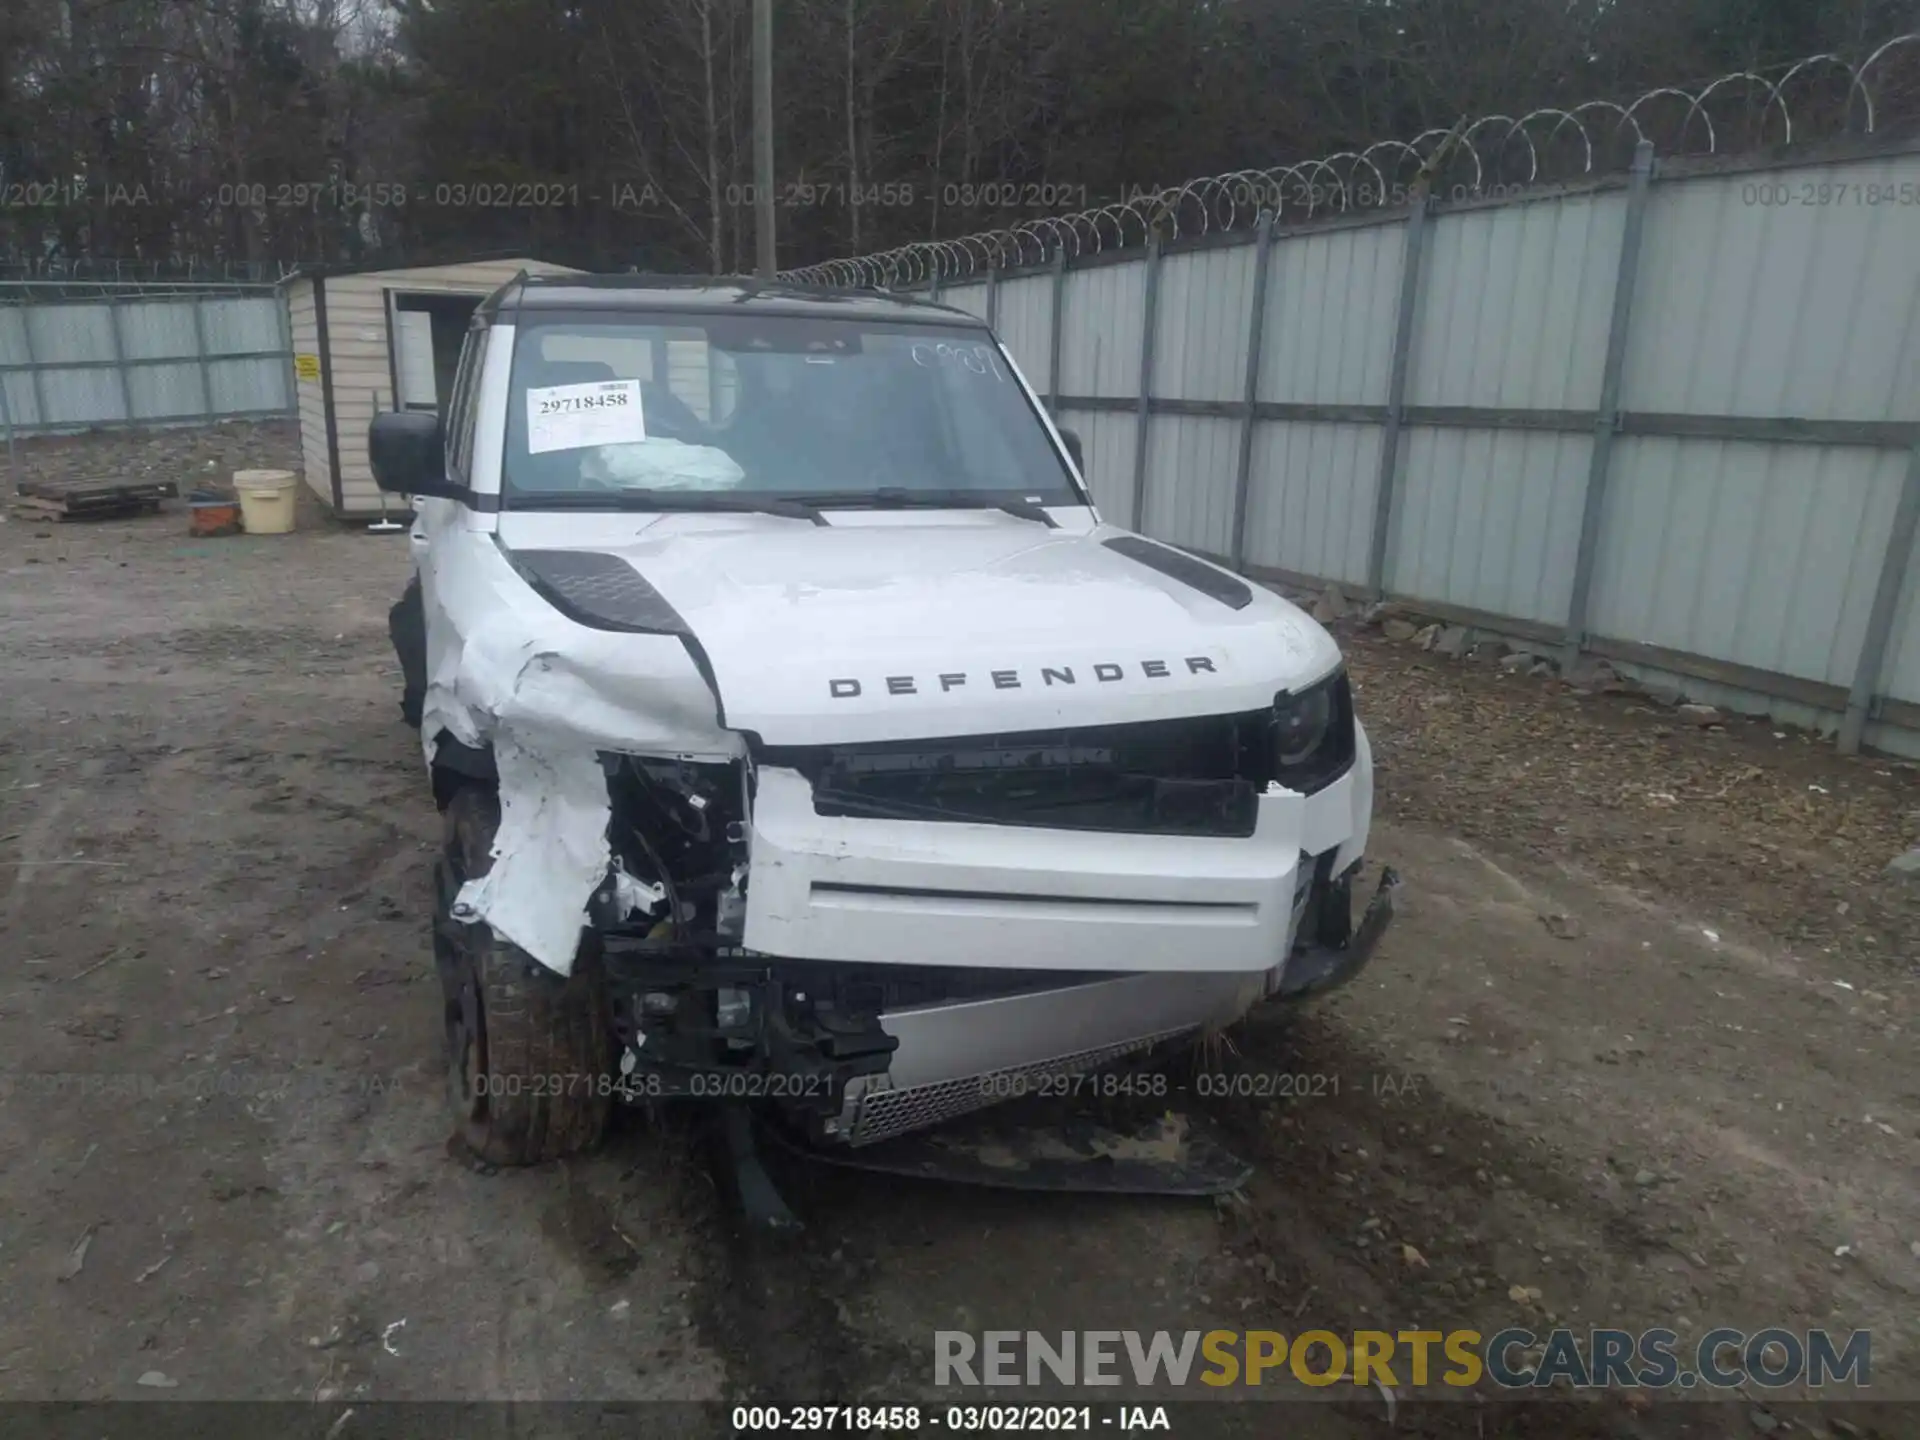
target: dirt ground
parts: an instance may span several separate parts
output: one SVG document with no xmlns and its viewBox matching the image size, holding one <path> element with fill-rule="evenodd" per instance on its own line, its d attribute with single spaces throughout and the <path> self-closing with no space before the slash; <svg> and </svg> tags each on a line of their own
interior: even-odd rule
<svg viewBox="0 0 1920 1440">
<path fill-rule="evenodd" d="M 1402 915 L 1367 974 L 1291 1026 L 1253 1021 L 1216 1058 L 1245 1070 L 1331 1077 L 1338 1087 L 1291 1103 L 1192 1101 L 1258 1169 L 1243 1196 L 1219 1203 L 967 1191 L 805 1166 L 780 1171 L 808 1231 L 778 1246 L 739 1236 L 683 1116 L 631 1116 L 593 1158 L 532 1172 L 482 1173 L 450 1152 L 426 921 L 436 821 L 414 737 L 401 726 L 385 616 L 407 568 L 406 543 L 305 516 L 295 536 L 195 540 L 178 508 L 138 521 L 0 525 L 0 1334 L 0 1395 L 13 1399 L 761 1401 L 947 1403 L 930 1374 L 934 1329 L 1480 1328 L 1531 1325 L 1872 1329 L 1875 1395 L 1920 1401 L 1920 1070 L 1915 1064 L 1920 881 L 1884 871 L 1920 834 L 1920 770 L 1752 721 L 1699 730 L 1657 706 L 1425 654 L 1367 632 L 1345 637 L 1380 770 L 1373 854 L 1404 874 Z M 1615 1396 L 1522 1402 L 1493 1393 L 1400 1410 L 1391 1433 L 1383 1396 L 1291 1389 L 1283 1427 L 1264 1403 L 1181 1411 L 1175 1433 L 1361 1435 L 1920 1434 L 1920 1407 L 1795 1408 L 1800 1395 L 1751 1393 L 1731 1407 Z M 285 428 L 243 427 L 23 445 L 24 469 L 147 468 L 182 480 L 293 459 Z"/>
</svg>

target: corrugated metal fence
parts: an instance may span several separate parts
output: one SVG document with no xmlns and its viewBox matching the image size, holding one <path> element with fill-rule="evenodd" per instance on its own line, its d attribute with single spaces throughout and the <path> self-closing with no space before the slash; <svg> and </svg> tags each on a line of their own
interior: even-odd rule
<svg viewBox="0 0 1920 1440">
<path fill-rule="evenodd" d="M 27 284 L 0 286 L 0 424 L 11 434 L 42 434 L 101 427 L 160 425 L 289 415 L 294 399 L 284 307 L 273 287 L 224 284 L 123 287 L 107 284 L 83 286 Z"/>
<path fill-rule="evenodd" d="M 1638 674 L 1683 680 L 1689 695 L 1840 730 L 1841 740 L 1920 754 L 1920 581 L 1913 551 L 1920 506 L 1920 143 L 1910 138 L 1657 164 L 1644 144 L 1631 174 L 1483 200 L 1409 205 L 1285 230 L 1272 227 L 1082 256 L 947 285 L 938 297 L 990 320 L 1062 422 L 1080 431 L 1095 496 L 1110 517 L 1268 580 L 1403 597 L 1433 613 L 1572 654 L 1577 646 Z"/>
</svg>

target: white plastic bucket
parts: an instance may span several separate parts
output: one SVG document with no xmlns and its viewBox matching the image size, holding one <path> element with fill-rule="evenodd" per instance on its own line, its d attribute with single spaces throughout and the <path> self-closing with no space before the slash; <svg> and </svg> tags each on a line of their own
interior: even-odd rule
<svg viewBox="0 0 1920 1440">
<path fill-rule="evenodd" d="M 293 472 L 284 470 L 241 470 L 234 473 L 233 484 L 239 499 L 244 530 L 250 534 L 283 534 L 293 531 L 295 523 L 296 478 Z"/>
</svg>

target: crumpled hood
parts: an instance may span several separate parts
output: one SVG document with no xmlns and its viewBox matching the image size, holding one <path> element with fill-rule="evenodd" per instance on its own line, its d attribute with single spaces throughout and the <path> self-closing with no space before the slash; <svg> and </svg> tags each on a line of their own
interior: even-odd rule
<svg viewBox="0 0 1920 1440">
<path fill-rule="evenodd" d="M 630 532 L 525 535 L 522 548 L 560 548 L 614 555 L 634 569 L 680 619 L 717 692 L 726 728 L 756 733 L 768 745 L 855 743 L 1137 721 L 1264 708 L 1277 692 L 1319 679 L 1338 662 L 1338 648 L 1321 627 L 1285 600 L 1256 586 L 1242 609 L 1102 543 L 1129 533 L 1107 525 L 1079 535 L 985 512 L 976 516 L 886 517 L 903 523 L 808 526 L 765 517 L 671 516 Z"/>
</svg>

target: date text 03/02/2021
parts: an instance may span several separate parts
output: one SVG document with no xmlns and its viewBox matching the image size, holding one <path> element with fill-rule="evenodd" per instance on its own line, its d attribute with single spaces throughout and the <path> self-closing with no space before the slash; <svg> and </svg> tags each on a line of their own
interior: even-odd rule
<svg viewBox="0 0 1920 1440">
<path fill-rule="evenodd" d="M 832 1078 L 815 1074 L 791 1074 L 772 1072 L 714 1072 L 692 1071 L 680 1075 L 651 1071 L 635 1074 L 631 1070 L 618 1076 L 605 1072 L 592 1074 L 568 1073 L 522 1076 L 482 1075 L 471 1080 L 474 1098 L 505 1097 L 555 1098 L 576 1095 L 618 1096 L 630 1101 L 667 1098 L 722 1099 L 825 1099 L 832 1093 Z"/>
<path fill-rule="evenodd" d="M 1333 1073 L 1247 1070 L 1243 1071 L 1205 1071 L 1171 1076 L 1163 1071 L 1141 1072 L 1111 1071 L 1077 1072 L 998 1072 L 982 1076 L 978 1083 L 981 1095 L 995 1100 L 1032 1096 L 1057 1098 L 1076 1097 L 1162 1099 L 1177 1095 L 1208 1099 L 1306 1099 L 1338 1097 L 1342 1092 L 1342 1077 Z M 1347 1086 L 1354 1093 L 1367 1092 L 1380 1099 L 1418 1093 L 1418 1076 L 1368 1076 L 1360 1086 Z"/>
<path fill-rule="evenodd" d="M 779 1433 L 904 1434 L 926 1431 L 960 1435 L 1014 1433 L 1171 1433 L 1174 1427 L 1165 1405 L 1116 1404 L 1108 1405 L 968 1405 L 938 1406 L 894 1405 L 735 1406 L 730 1417 L 735 1434 L 759 1432 Z"/>
</svg>

